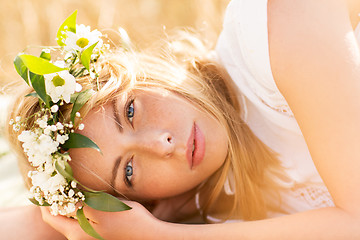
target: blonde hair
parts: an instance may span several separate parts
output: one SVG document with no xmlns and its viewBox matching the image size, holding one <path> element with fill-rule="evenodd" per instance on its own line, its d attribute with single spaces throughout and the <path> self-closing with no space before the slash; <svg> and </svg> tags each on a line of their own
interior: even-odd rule
<svg viewBox="0 0 360 240">
<path fill-rule="evenodd" d="M 230 202 L 230 207 L 221 212 L 221 218 L 240 217 L 245 220 L 252 220 L 265 218 L 268 210 L 274 208 L 265 200 L 265 196 L 280 188 L 275 180 L 281 175 L 281 167 L 275 154 L 256 137 L 240 117 L 241 110 L 236 91 L 231 80 L 221 66 L 215 61 L 209 58 L 209 48 L 196 36 L 182 31 L 174 37 L 149 50 L 135 51 L 130 48 L 126 50 L 122 49 L 108 54 L 98 63 L 101 67 L 98 81 L 93 81 L 89 76 L 77 80 L 86 89 L 93 89 L 98 91 L 81 110 L 81 115 L 85 116 L 92 108 L 102 105 L 133 89 L 160 88 L 175 92 L 192 102 L 201 109 L 209 113 L 225 126 L 229 137 L 228 154 L 222 167 L 218 170 L 197 189 L 200 196 L 200 207 L 205 221 L 207 221 L 207 216 L 218 213 L 217 206 L 225 199 Z M 24 119 L 31 116 L 39 110 L 39 103 L 36 97 L 24 97 L 24 95 L 34 90 L 27 88 L 16 100 L 9 114 L 9 119 L 20 116 Z M 8 133 L 10 142 L 18 154 L 20 168 L 28 187 L 30 181 L 26 177 L 30 167 L 15 133 L 9 126 Z M 234 195 L 228 197 L 224 190 L 224 184 L 228 176 L 232 171 L 234 187 Z M 65 119 L 69 119 L 71 108 L 65 104 L 61 109 Z M 31 126 L 34 119 L 30 118 L 26 126 Z"/>
</svg>

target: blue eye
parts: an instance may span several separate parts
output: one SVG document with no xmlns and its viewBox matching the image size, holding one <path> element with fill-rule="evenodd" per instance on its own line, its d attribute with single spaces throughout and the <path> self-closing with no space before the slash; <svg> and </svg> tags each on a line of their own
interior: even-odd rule
<svg viewBox="0 0 360 240">
<path fill-rule="evenodd" d="M 134 115 L 134 100 L 131 100 L 127 108 L 127 117 L 130 123 L 132 123 Z"/>
<path fill-rule="evenodd" d="M 132 161 L 128 161 L 130 162 L 126 165 L 125 170 L 125 176 L 127 181 L 131 186 L 131 180 L 133 173 Z"/>
</svg>

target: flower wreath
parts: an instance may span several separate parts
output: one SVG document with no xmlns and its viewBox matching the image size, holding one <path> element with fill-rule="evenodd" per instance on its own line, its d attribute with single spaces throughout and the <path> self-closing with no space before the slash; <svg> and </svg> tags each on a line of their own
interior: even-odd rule
<svg viewBox="0 0 360 240">
<path fill-rule="evenodd" d="M 92 227 L 84 214 L 82 207 L 86 205 L 98 210 L 111 212 L 127 210 L 131 208 L 113 196 L 104 192 L 92 190 L 81 184 L 73 177 L 73 173 L 69 163 L 71 159 L 68 150 L 72 148 L 93 148 L 101 153 L 100 148 L 91 140 L 85 136 L 74 132 L 75 128 L 73 124 L 75 119 L 80 117 L 79 111 L 95 92 L 91 89 L 82 91 L 82 86 L 76 82 L 76 78 L 88 75 L 96 82 L 98 75 L 94 65 L 101 57 L 102 53 L 110 48 L 107 44 L 103 44 L 102 33 L 97 30 L 91 31 L 89 26 L 76 25 L 77 10 L 63 22 L 57 33 L 57 42 L 59 46 L 43 49 L 39 57 L 21 53 L 16 56 L 14 63 L 16 70 L 29 86 L 32 86 L 35 92 L 24 97 L 35 97 L 39 99 L 40 110 L 25 120 L 20 117 L 10 120 L 14 130 L 29 129 L 21 131 L 18 137 L 27 156 L 30 164 L 34 169 L 28 173 L 32 183 L 30 201 L 39 206 L 49 206 L 53 215 L 68 215 L 76 211 L 76 217 L 85 232 L 98 239 L 103 239 Z M 59 107 L 65 104 L 73 105 L 69 122 L 60 122 L 62 115 Z M 51 52 L 59 49 L 62 57 L 57 57 L 56 61 L 52 61 Z M 32 127 L 26 124 L 31 117 Z M 81 130 L 85 127 L 81 123 L 77 129 Z"/>
</svg>

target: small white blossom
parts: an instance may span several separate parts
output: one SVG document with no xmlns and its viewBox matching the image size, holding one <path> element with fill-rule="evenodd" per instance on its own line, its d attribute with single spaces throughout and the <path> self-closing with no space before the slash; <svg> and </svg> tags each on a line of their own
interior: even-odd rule
<svg viewBox="0 0 360 240">
<path fill-rule="evenodd" d="M 13 130 L 16 132 L 20 130 L 20 126 L 18 124 L 14 124 L 13 126 Z"/>
<path fill-rule="evenodd" d="M 68 203 L 66 207 L 65 208 L 65 209 L 67 213 L 71 213 L 75 211 L 76 209 L 75 204 L 73 203 Z"/>
<path fill-rule="evenodd" d="M 71 187 L 74 188 L 76 188 L 77 184 L 75 181 L 72 181 L 71 183 Z"/>
<path fill-rule="evenodd" d="M 92 79 L 96 79 L 96 74 L 95 73 L 91 71 L 90 74 L 90 76 Z"/>
<path fill-rule="evenodd" d="M 12 119 L 9 121 L 9 125 L 13 125 L 14 124 L 14 120 Z"/>
<path fill-rule="evenodd" d="M 40 128 L 45 129 L 47 126 L 47 121 L 46 121 L 42 119 L 37 119 L 36 123 L 38 124 Z"/>
<path fill-rule="evenodd" d="M 59 213 L 59 207 L 57 203 L 53 203 L 55 204 L 52 204 L 50 208 L 51 208 L 51 213 L 53 216 L 57 216 Z"/>
<path fill-rule="evenodd" d="M 57 132 L 57 126 L 55 125 L 51 125 L 50 127 L 51 131 L 55 132 L 56 130 Z"/>
<path fill-rule="evenodd" d="M 76 112 L 76 117 L 80 117 L 81 116 L 80 112 Z"/>
<path fill-rule="evenodd" d="M 49 126 L 47 126 L 44 130 L 44 134 L 49 135 L 50 135 L 51 131 L 51 127 Z"/>
<path fill-rule="evenodd" d="M 79 130 L 83 130 L 85 126 L 83 126 L 85 125 L 81 123 L 78 128 Z"/>
<path fill-rule="evenodd" d="M 73 189 L 70 189 L 68 193 L 68 195 L 70 198 L 74 196 L 75 193 Z"/>
<path fill-rule="evenodd" d="M 66 181 L 64 177 L 60 174 L 56 174 L 56 175 L 48 179 L 46 187 L 47 189 L 50 193 L 54 193 L 58 191 L 58 189 L 59 189 L 65 185 L 66 185 Z M 44 188 L 43 190 L 45 190 Z"/>
<path fill-rule="evenodd" d="M 54 105 L 50 108 L 51 112 L 53 112 L 54 113 L 58 111 L 59 108 L 58 105 Z"/>
<path fill-rule="evenodd" d="M 78 92 L 80 92 L 82 89 L 82 85 L 78 83 L 76 83 L 75 91 Z"/>
<path fill-rule="evenodd" d="M 44 172 L 36 172 L 31 176 L 32 184 L 35 187 L 40 187 L 40 189 L 45 190 L 47 183 L 48 179 L 49 181 L 50 175 Z"/>
<path fill-rule="evenodd" d="M 21 117 L 19 116 L 18 115 L 15 119 L 16 123 L 17 122 L 21 121 Z"/>
<path fill-rule="evenodd" d="M 59 135 L 61 134 L 57 135 L 56 140 L 58 142 L 61 144 L 64 144 L 68 139 L 69 138 L 67 134 L 65 135 Z"/>
<path fill-rule="evenodd" d="M 64 127 L 62 123 L 58 122 L 59 123 L 56 123 L 57 130 L 63 130 Z"/>
</svg>

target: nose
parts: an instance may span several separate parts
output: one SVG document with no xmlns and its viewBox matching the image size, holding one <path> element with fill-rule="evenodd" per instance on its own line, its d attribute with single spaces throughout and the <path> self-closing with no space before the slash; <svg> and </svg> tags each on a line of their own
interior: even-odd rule
<svg viewBox="0 0 360 240">
<path fill-rule="evenodd" d="M 133 145 L 136 150 L 141 152 L 145 154 L 149 154 L 164 158 L 169 157 L 174 153 L 175 149 L 175 140 L 174 138 L 169 132 L 165 131 L 156 131 L 149 130 L 151 131 L 146 131 L 138 135 L 134 141 Z"/>
</svg>

